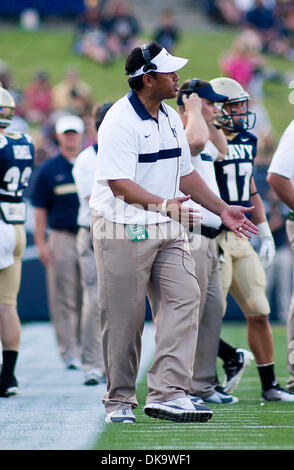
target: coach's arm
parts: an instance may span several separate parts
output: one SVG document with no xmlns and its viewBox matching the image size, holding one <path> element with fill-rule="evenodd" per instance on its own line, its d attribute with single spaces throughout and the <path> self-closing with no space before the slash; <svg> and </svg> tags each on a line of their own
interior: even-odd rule
<svg viewBox="0 0 294 470">
<path fill-rule="evenodd" d="M 287 205 L 290 209 L 294 211 L 294 188 L 290 180 L 290 179 L 275 173 L 268 173 L 267 177 L 267 181 L 272 188 L 276 193 L 280 200 Z"/>
</svg>

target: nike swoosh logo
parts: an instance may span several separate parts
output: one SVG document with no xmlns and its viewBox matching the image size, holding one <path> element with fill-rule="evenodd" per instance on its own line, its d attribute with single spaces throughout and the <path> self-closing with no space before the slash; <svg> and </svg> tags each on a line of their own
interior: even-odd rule
<svg viewBox="0 0 294 470">
<path fill-rule="evenodd" d="M 147 138 L 152 134 L 147 134 L 149 135 L 145 135 L 145 138 Z"/>
<path fill-rule="evenodd" d="M 251 139 L 248 138 L 242 138 L 241 141 L 243 142 L 245 142 Z"/>
</svg>

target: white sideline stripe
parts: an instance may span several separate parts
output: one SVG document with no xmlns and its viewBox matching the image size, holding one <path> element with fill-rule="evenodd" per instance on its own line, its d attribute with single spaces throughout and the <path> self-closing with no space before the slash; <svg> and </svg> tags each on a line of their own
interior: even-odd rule
<svg viewBox="0 0 294 470">
<path fill-rule="evenodd" d="M 23 326 L 19 357 L 16 370 L 20 391 L 19 395 L 8 399 L 0 398 L 0 450 L 75 450 L 92 449 L 95 442 L 104 428 L 105 411 L 101 399 L 105 391 L 105 385 L 89 387 L 83 385 L 84 373 L 80 370 L 66 370 L 57 350 L 54 328 L 50 322 L 28 324 Z M 149 322 L 145 325 L 142 341 L 142 359 L 137 380 L 141 380 L 151 361 L 154 349 L 154 326 Z"/>
</svg>

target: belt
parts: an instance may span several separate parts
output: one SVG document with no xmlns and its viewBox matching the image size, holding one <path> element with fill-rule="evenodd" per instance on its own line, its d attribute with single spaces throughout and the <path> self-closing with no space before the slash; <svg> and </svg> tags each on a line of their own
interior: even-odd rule
<svg viewBox="0 0 294 470">
<path fill-rule="evenodd" d="M 288 220 L 294 221 L 294 211 L 290 210 L 287 217 Z"/>
<path fill-rule="evenodd" d="M 223 230 L 224 228 L 222 224 L 218 229 L 211 227 L 206 226 L 202 224 L 201 225 L 201 235 L 202 235 L 208 238 L 213 239 L 217 237 Z"/>
<path fill-rule="evenodd" d="M 52 227 L 51 226 L 52 230 L 59 231 L 67 232 L 75 235 L 77 234 L 79 227 L 73 228 L 75 227 L 69 228 L 60 228 Z"/>
</svg>

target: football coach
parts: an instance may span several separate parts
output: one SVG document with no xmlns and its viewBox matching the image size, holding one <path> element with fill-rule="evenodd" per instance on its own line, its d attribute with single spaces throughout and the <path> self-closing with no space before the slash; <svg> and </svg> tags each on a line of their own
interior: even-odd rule
<svg viewBox="0 0 294 470">
<path fill-rule="evenodd" d="M 212 411 L 204 405 L 194 405 L 187 396 L 191 384 L 194 356 L 196 346 L 200 291 L 194 272 L 194 262 L 191 255 L 184 225 L 194 225 L 199 219 L 199 212 L 183 203 L 190 198 L 221 217 L 223 223 L 239 236 L 250 236 L 248 232 L 257 233 L 257 228 L 244 216 L 250 209 L 239 206 L 229 206 L 213 193 L 193 168 L 189 148 L 180 118 L 175 110 L 162 101 L 176 97 L 179 77 L 177 71 L 186 65 L 189 60 L 171 55 L 155 42 L 133 49 L 126 60 L 125 68 L 131 91 L 117 101 L 107 113 L 98 133 L 99 145 L 95 180 L 90 200 L 92 235 L 98 278 L 98 303 L 101 314 L 102 339 L 107 381 L 107 391 L 103 398 L 108 423 L 134 423 L 136 419 L 132 409 L 138 406 L 136 395 L 136 380 L 140 361 L 141 337 L 144 325 L 146 293 L 157 313 L 154 321 L 156 329 L 154 362 L 148 373 L 148 394 L 144 411 L 150 417 L 182 422 L 207 422 L 212 416 Z M 186 195 L 179 198 L 180 191 Z"/>
</svg>

